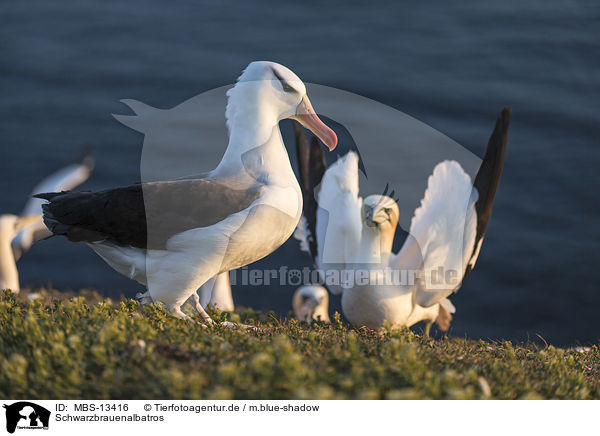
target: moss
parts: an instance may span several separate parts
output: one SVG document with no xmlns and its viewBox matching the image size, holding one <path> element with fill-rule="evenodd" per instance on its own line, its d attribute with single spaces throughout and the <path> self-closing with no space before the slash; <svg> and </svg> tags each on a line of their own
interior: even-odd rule
<svg viewBox="0 0 600 436">
<path fill-rule="evenodd" d="M 203 326 L 171 317 L 157 304 L 141 307 L 133 299 L 114 303 L 92 292 L 84 292 L 82 296 L 65 296 L 55 292 L 40 291 L 39 298 L 30 303 L 24 295 L 15 296 L 4 292 L 0 297 L 0 397 L 41 399 L 60 398 L 114 399 L 129 398 L 141 399 L 162 398 L 198 399 L 262 398 L 279 399 L 488 399 L 529 399 L 548 398 L 585 399 L 600 398 L 600 359 L 598 346 L 568 350 L 527 344 L 497 343 L 454 338 L 431 339 L 422 337 L 408 330 L 375 332 L 365 328 L 351 329 L 335 315 L 333 324 L 316 323 L 311 325 L 293 319 L 280 321 L 273 313 L 265 315 L 247 309 L 232 314 L 212 311 L 214 318 L 258 325 L 258 331 Z"/>
</svg>

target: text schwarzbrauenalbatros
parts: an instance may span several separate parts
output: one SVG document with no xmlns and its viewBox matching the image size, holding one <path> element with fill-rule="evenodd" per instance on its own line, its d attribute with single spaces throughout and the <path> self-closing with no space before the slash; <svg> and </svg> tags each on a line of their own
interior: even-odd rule
<svg viewBox="0 0 600 436">
<path fill-rule="evenodd" d="M 55 421 L 70 422 L 160 422 L 164 421 L 164 416 L 148 415 L 140 415 L 136 414 L 126 415 L 100 415 L 96 414 L 86 415 L 80 415 L 67 413 L 63 415 L 59 413 L 55 415 Z"/>
</svg>

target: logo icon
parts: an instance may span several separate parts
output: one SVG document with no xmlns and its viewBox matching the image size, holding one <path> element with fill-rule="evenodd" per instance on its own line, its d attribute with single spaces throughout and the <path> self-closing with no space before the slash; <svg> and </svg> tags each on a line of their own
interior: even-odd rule
<svg viewBox="0 0 600 436">
<path fill-rule="evenodd" d="M 22 401 L 9 405 L 2 405 L 6 410 L 6 428 L 9 433 L 14 433 L 17 428 L 22 429 L 48 429 L 50 416 L 51 412 L 45 408 L 34 403 Z"/>
</svg>

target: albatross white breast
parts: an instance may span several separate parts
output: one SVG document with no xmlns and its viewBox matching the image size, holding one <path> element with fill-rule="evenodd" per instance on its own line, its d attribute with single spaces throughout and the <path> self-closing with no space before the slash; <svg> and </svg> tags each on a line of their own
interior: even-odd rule
<svg viewBox="0 0 600 436">
<path fill-rule="evenodd" d="M 309 150 L 298 153 L 305 199 L 304 218 L 294 235 L 301 240 L 301 247 L 310 252 L 319 269 L 326 271 L 331 267 L 355 271 L 360 270 L 369 272 L 366 283 L 341 283 L 343 313 L 352 324 L 376 329 L 387 323 L 393 326 L 410 326 L 420 321 L 426 321 L 426 334 L 435 319 L 442 330 L 447 329 L 455 309 L 447 297 L 458 289 L 462 281 L 475 265 L 489 220 L 503 165 L 511 109 L 505 109 L 498 118 L 495 128 L 488 142 L 486 152 L 474 182 L 456 161 L 445 161 L 435 165 L 420 206 L 415 211 L 410 228 L 410 233 L 397 255 L 391 251 L 399 215 L 399 211 L 396 201 L 388 195 L 372 195 L 362 200 L 358 195 L 358 157 L 352 152 L 339 159 L 326 171 L 323 153 L 313 144 Z M 307 147 L 306 141 L 296 139 L 300 149 Z M 435 278 L 440 269 L 444 273 L 443 277 Z M 385 270 L 399 273 L 386 276 Z"/>
<path fill-rule="evenodd" d="M 277 123 L 283 118 L 294 118 L 313 132 L 332 150 L 337 145 L 337 136 L 317 116 L 307 96 L 304 84 L 293 72 L 279 64 L 268 62 L 253 62 L 245 70 L 228 94 L 226 117 L 230 136 L 227 148 L 219 165 L 204 177 L 162 182 L 151 182 L 94 193 L 53 193 L 39 196 L 49 201 L 44 207 L 44 222 L 54 234 L 67 236 L 71 241 L 84 241 L 117 271 L 147 286 L 148 292 L 141 296 L 143 301 L 154 300 L 162 301 L 173 314 L 187 319 L 179 307 L 205 282 L 218 274 L 249 264 L 271 253 L 291 236 L 301 214 L 302 198 Z M 213 322 L 195 297 L 195 308 L 206 322 Z"/>
</svg>

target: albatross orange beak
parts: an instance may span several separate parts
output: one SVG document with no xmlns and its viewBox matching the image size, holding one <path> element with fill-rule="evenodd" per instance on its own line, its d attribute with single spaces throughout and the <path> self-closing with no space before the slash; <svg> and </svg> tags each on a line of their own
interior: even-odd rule
<svg viewBox="0 0 600 436">
<path fill-rule="evenodd" d="M 306 128 L 312 132 L 327 146 L 330 151 L 334 150 L 337 144 L 337 137 L 334 131 L 324 124 L 322 120 L 316 114 L 308 97 L 305 95 L 297 107 L 296 114 L 291 117 L 301 123 Z"/>
</svg>

